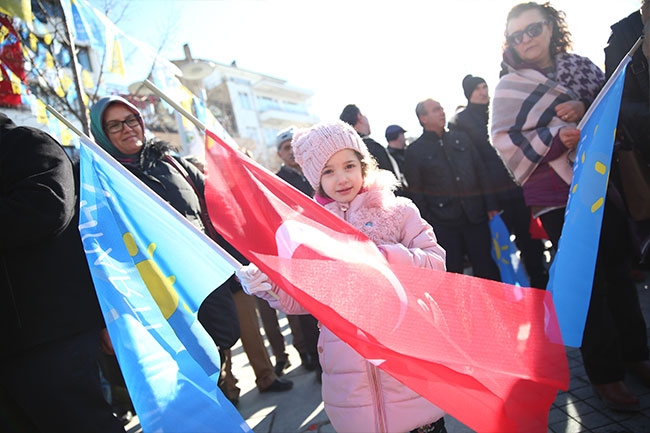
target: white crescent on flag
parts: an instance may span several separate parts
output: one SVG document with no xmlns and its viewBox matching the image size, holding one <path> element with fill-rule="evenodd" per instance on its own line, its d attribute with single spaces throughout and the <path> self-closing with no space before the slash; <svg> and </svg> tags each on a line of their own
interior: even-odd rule
<svg viewBox="0 0 650 433">
<path fill-rule="evenodd" d="M 337 251 L 337 259 L 353 263 L 359 263 L 370 266 L 375 269 L 386 278 L 394 289 L 400 303 L 400 312 L 393 330 L 400 326 L 406 314 L 408 303 L 407 296 L 404 288 L 392 271 L 386 266 L 381 264 L 374 260 L 364 260 L 365 258 L 358 255 L 352 254 L 352 250 L 339 249 L 340 244 L 334 237 L 327 234 L 325 227 L 318 228 L 293 220 L 286 220 L 279 226 L 275 234 L 275 239 L 279 257 L 291 258 L 298 247 L 304 246 L 326 257 L 331 256 L 331 251 Z"/>
</svg>

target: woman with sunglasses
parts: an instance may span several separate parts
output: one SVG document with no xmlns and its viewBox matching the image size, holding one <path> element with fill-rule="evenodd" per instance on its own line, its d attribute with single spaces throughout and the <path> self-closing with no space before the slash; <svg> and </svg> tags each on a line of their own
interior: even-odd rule
<svg viewBox="0 0 650 433">
<path fill-rule="evenodd" d="M 526 203 L 540 219 L 551 241 L 557 247 L 563 227 L 565 210 L 573 173 L 570 159 L 580 139 L 580 132 L 576 127 L 604 83 L 604 73 L 588 59 L 568 51 L 571 47 L 570 34 L 562 13 L 548 4 L 530 2 L 514 6 L 507 16 L 501 78 L 494 93 L 491 132 L 494 145 L 516 180 L 522 184 Z M 640 410 L 638 398 L 630 392 L 623 381 L 627 370 L 638 374 L 646 385 L 650 385 L 650 372 L 646 329 L 635 286 L 630 277 L 629 264 L 630 239 L 624 214 L 608 199 L 605 207 L 592 294 L 581 350 L 586 372 L 596 394 L 611 410 L 636 411 Z"/>
</svg>

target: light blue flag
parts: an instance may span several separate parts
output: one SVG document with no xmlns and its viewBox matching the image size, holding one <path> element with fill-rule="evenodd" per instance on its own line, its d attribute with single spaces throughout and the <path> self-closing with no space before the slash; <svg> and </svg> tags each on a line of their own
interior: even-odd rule
<svg viewBox="0 0 650 433">
<path fill-rule="evenodd" d="M 489 223 L 492 236 L 492 257 L 499 267 L 502 282 L 523 287 L 530 287 L 530 284 L 518 254 L 518 250 L 516 246 L 510 239 L 510 234 L 500 215 L 496 215 Z"/>
<path fill-rule="evenodd" d="M 580 125 L 581 137 L 577 150 L 575 163 L 573 169 L 573 177 L 565 214 L 565 220 L 557 251 L 550 270 L 550 276 L 547 288 L 552 294 L 564 343 L 568 346 L 580 348 L 591 296 L 595 268 L 614 141 L 627 63 L 631 60 L 629 54 L 621 63 L 590 108 Z"/>
<path fill-rule="evenodd" d="M 77 41 L 89 43 L 94 49 L 103 55 L 106 45 L 106 40 L 104 26 L 92 11 L 92 7 L 84 0 L 66 0 L 61 3 L 64 4 L 69 3 L 69 6 L 63 6 L 70 11 L 67 16 L 72 17 L 73 29 L 75 33 Z"/>
<path fill-rule="evenodd" d="M 251 429 L 217 387 L 220 362 L 217 347 L 197 319 L 198 308 L 207 295 L 229 278 L 234 270 L 232 259 L 111 157 L 95 144 L 81 138 L 80 154 L 81 178 L 79 230 L 99 300 L 117 357 L 143 430 L 161 432 L 247 432 Z"/>
</svg>

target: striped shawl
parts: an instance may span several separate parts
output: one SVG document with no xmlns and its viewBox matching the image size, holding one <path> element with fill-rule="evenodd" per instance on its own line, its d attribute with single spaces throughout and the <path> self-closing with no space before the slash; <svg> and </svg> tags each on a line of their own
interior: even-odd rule
<svg viewBox="0 0 650 433">
<path fill-rule="evenodd" d="M 567 123 L 556 116 L 554 108 L 560 103 L 572 100 L 582 100 L 588 106 L 594 100 L 604 81 L 604 73 L 588 59 L 574 54 L 564 53 L 556 56 L 557 80 L 553 80 L 534 69 L 516 69 L 506 64 L 508 73 L 502 77 L 496 88 L 493 100 L 491 126 L 492 143 L 519 184 L 524 184 L 550 149 L 554 139 L 562 127 L 569 126 L 575 127 L 576 123 Z M 548 164 L 567 184 L 571 184 L 572 170 L 567 158 L 568 151 Z"/>
</svg>

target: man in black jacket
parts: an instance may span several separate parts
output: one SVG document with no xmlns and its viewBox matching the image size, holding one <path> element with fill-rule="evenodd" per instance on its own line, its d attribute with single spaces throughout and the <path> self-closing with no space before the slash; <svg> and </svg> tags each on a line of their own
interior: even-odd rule
<svg viewBox="0 0 650 433">
<path fill-rule="evenodd" d="M 548 275 L 545 267 L 544 248 L 541 240 L 532 239 L 530 234 L 531 212 L 525 202 L 522 188 L 517 185 L 495 149 L 490 143 L 488 134 L 489 108 L 489 94 L 487 85 L 484 79 L 467 74 L 462 83 L 464 93 L 468 100 L 468 105 L 456 114 L 449 123 L 449 129 L 465 132 L 469 136 L 479 155 L 488 175 L 488 183 L 483 185 L 483 189 L 494 196 L 502 212 L 501 217 L 510 232 L 516 236 L 515 242 L 521 252 L 524 266 L 530 280 L 531 287 L 545 289 L 548 281 Z"/>
<path fill-rule="evenodd" d="M 283 163 L 276 175 L 302 192 L 309 197 L 313 197 L 314 193 L 313 189 L 304 175 L 300 166 L 296 161 L 293 153 L 292 142 L 294 132 L 294 128 L 289 128 L 279 132 L 276 139 L 277 153 Z"/>
<path fill-rule="evenodd" d="M 618 122 L 616 150 L 613 164 L 611 178 L 623 193 L 631 217 L 636 223 L 636 229 L 640 244 L 647 247 L 639 253 L 646 267 L 650 266 L 650 260 L 647 245 L 650 240 L 650 201 L 644 191 L 648 190 L 647 181 L 650 176 L 649 166 L 650 162 L 650 83 L 647 57 L 650 53 L 650 39 L 646 34 L 643 46 L 636 50 L 627 66 Z M 612 32 L 605 50 L 605 76 L 609 79 L 620 62 L 645 30 L 650 32 L 650 0 L 645 0 L 640 11 L 638 10 L 611 26 Z M 633 176 L 637 171 L 623 164 L 635 159 L 638 163 L 639 176 Z M 646 181 L 641 180 L 645 174 Z"/>
<path fill-rule="evenodd" d="M 356 130 L 366 145 L 370 153 L 376 161 L 379 168 L 385 170 L 392 172 L 398 180 L 402 177 L 398 164 L 385 147 L 370 137 L 371 132 L 369 122 L 367 117 L 361 113 L 360 109 L 355 104 L 350 104 L 345 107 L 340 115 L 340 120 L 349 124 Z"/>
<path fill-rule="evenodd" d="M 650 86 L 647 54 L 644 54 L 644 50 L 641 46 L 634 54 L 630 63 L 627 68 L 620 110 L 618 137 L 627 144 L 635 147 L 644 154 L 645 160 L 650 160 L 650 107 L 649 102 Z M 605 50 L 605 70 L 607 79 L 611 76 L 620 62 L 637 40 L 643 33 L 644 25 L 648 28 L 650 17 L 650 0 L 644 0 L 642 10 L 638 10 L 611 26 L 612 32 Z M 650 40 L 647 35 L 643 45 L 650 51 Z"/>
<path fill-rule="evenodd" d="M 2 350 L 0 354 L 0 431 L 39 431 L 124 432 L 121 422 L 114 416 L 101 391 L 98 363 L 101 330 L 104 325 L 78 231 L 78 205 L 72 164 L 60 145 L 48 135 L 36 129 L 16 126 L 6 115 L 0 113 L 0 294 L 0 328 L 2 332 Z"/>
<path fill-rule="evenodd" d="M 474 276 L 500 281 L 500 271 L 491 256 L 491 236 L 488 221 L 497 211 L 498 207 L 491 194 L 486 194 L 482 187 L 488 183 L 487 175 L 469 136 L 462 132 L 445 130 L 446 116 L 440 103 L 431 99 L 417 103 L 416 114 L 425 132 L 407 148 L 405 159 L 405 173 L 411 196 L 423 216 L 433 227 L 440 244 L 447 251 L 447 270 L 451 272 L 463 273 L 463 258 L 466 253 L 472 266 Z"/>
</svg>

